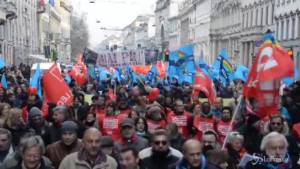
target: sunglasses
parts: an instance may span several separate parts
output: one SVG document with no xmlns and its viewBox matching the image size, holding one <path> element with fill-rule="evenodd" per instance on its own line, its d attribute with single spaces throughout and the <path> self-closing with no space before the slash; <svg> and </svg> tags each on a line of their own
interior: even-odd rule
<svg viewBox="0 0 300 169">
<path fill-rule="evenodd" d="M 167 145 L 167 141 L 154 141 L 155 146 L 156 145 L 158 145 L 162 144 L 163 146 Z"/>
</svg>

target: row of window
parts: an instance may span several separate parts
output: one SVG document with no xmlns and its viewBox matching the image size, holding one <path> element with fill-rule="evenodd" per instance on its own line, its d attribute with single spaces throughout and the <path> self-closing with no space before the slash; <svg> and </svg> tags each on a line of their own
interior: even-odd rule
<svg viewBox="0 0 300 169">
<path fill-rule="evenodd" d="M 280 5 L 285 6 L 283 5 L 288 4 L 292 2 L 296 2 L 298 0 L 277 0 L 277 4 L 278 8 Z"/>
<path fill-rule="evenodd" d="M 300 20 L 300 16 L 291 16 L 287 18 L 286 18 L 276 21 L 276 35 L 277 39 L 281 41 L 282 40 L 290 40 L 295 39 L 300 36 L 300 26 L 299 22 Z"/>
<path fill-rule="evenodd" d="M 273 24 L 274 12 L 274 4 L 270 4 L 272 5 L 268 5 L 256 8 L 253 8 L 244 12 L 243 15 L 242 24 L 243 28 L 249 28 L 254 26 L 258 26 L 269 25 Z"/>
</svg>

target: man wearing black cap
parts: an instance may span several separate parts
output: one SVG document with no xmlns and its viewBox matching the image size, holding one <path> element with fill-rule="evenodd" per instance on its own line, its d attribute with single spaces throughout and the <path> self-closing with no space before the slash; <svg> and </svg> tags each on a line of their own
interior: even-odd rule
<svg viewBox="0 0 300 169">
<path fill-rule="evenodd" d="M 49 124 L 48 123 L 44 118 L 40 109 L 36 107 L 32 107 L 30 110 L 29 115 L 29 125 L 28 123 L 29 129 L 30 129 L 34 131 L 36 135 L 40 135 L 42 138 L 45 144 L 46 145 L 50 144 L 49 128 Z"/>
<path fill-rule="evenodd" d="M 46 154 L 47 156 L 52 162 L 55 168 L 58 168 L 61 162 L 65 156 L 74 152 L 78 152 L 81 149 L 82 145 L 81 141 L 77 138 L 77 133 L 78 127 L 76 123 L 72 121 L 66 121 L 62 123 L 61 132 L 62 132 L 61 139 L 61 140 L 49 145 L 47 148 Z"/>
<path fill-rule="evenodd" d="M 128 118 L 125 118 L 121 124 L 121 138 L 117 144 L 116 145 L 117 150 L 119 151 L 125 148 L 133 148 L 137 151 L 139 152 L 141 150 L 147 147 L 148 147 L 148 141 L 145 139 L 137 136 L 135 129 L 134 121 L 132 119 Z"/>
</svg>

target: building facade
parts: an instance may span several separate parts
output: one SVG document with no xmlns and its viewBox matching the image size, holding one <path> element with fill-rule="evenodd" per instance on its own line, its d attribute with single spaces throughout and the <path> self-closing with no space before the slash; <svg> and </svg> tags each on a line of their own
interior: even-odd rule
<svg viewBox="0 0 300 169">
<path fill-rule="evenodd" d="M 175 28 L 178 28 L 178 21 L 176 17 L 178 16 L 179 10 L 179 5 L 185 0 L 157 0 L 156 4 L 155 15 L 155 26 L 156 26 L 155 30 L 156 44 L 159 51 L 162 52 L 166 50 L 170 47 L 173 48 L 177 48 L 176 44 L 180 44 L 180 40 L 178 43 L 178 37 L 174 37 L 177 36 L 178 32 L 176 32 Z M 169 45 L 170 43 L 170 38 L 171 40 L 171 45 Z M 168 32 L 171 31 L 173 32 Z"/>
<path fill-rule="evenodd" d="M 124 28 L 122 29 L 121 38 L 123 42 L 124 49 L 144 49 L 155 48 L 154 43 L 153 45 L 153 40 L 149 40 L 152 39 L 155 35 L 155 17 L 152 15 L 140 15 L 142 16 L 137 16 L 137 17 L 134 21 Z"/>
<path fill-rule="evenodd" d="M 242 20 L 241 15 L 241 0 L 230 0 L 226 1 L 220 0 L 214 0 L 212 3 L 212 10 L 211 27 L 210 31 L 211 41 L 211 56 L 208 61 L 212 64 L 216 58 L 217 58 L 222 48 L 226 48 L 229 54 L 234 61 L 239 60 L 240 56 L 240 48 L 241 24 Z"/>
<path fill-rule="evenodd" d="M 180 21 L 180 46 L 189 43 L 194 45 L 194 51 L 195 59 L 198 60 L 202 52 L 204 59 L 208 60 L 211 55 L 210 52 L 211 45 L 210 38 L 211 15 L 212 0 L 184 0 L 180 5 L 179 13 Z"/>
<path fill-rule="evenodd" d="M 268 29 L 274 32 L 275 28 L 274 25 L 275 21 L 274 18 L 275 4 L 275 0 L 246 0 L 242 2 L 242 18 L 241 41 L 241 57 L 240 62 L 245 65 L 249 67 L 253 64 L 254 61 L 259 48 L 263 41 L 262 40 L 264 34 Z"/>
<path fill-rule="evenodd" d="M 4 0 L 6 1 L 1 0 L 3 1 L 0 1 L 0 55 L 2 55 L 8 64 L 13 63 L 14 60 L 15 46 L 17 40 L 15 34 L 17 30 L 16 29 L 17 6 L 16 1 L 10 1 Z"/>
<path fill-rule="evenodd" d="M 275 32 L 277 39 L 280 43 L 285 49 L 289 49 L 293 51 L 294 58 L 295 64 L 299 69 L 300 67 L 300 0 L 276 0 L 275 3 L 275 15 L 274 13 L 275 19 Z"/>
</svg>

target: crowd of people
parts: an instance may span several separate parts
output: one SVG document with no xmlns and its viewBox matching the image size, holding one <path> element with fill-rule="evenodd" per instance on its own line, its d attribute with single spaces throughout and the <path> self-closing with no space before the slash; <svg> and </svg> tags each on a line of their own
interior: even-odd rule
<svg viewBox="0 0 300 169">
<path fill-rule="evenodd" d="M 262 119 L 249 111 L 243 104 L 238 104 L 238 99 L 242 92 L 241 81 L 226 87 L 218 88 L 218 97 L 214 103 L 210 103 L 204 98 L 202 93 L 198 96 L 192 95 L 192 84 L 180 84 L 174 79 L 168 87 L 162 85 L 152 86 L 142 82 L 137 85 L 114 83 L 110 79 L 100 82 L 90 79 L 86 85 L 78 86 L 74 80 L 69 84 L 75 97 L 72 106 L 62 106 L 49 103 L 45 112 L 42 98 L 36 93 L 29 92 L 30 69 L 23 65 L 22 66 L 2 69 L 2 73 L 6 74 L 8 81 L 8 88 L 0 87 L 0 169 L 240 169 L 295 169 L 300 168 L 299 151 L 299 135 L 293 131 L 293 126 L 300 122 L 300 82 L 295 82 L 291 87 L 285 87 L 282 93 L 280 106 L 277 114 L 266 119 Z M 86 100 L 86 95 L 91 95 L 91 103 Z M 225 98 L 230 101 L 225 104 Z"/>
</svg>

